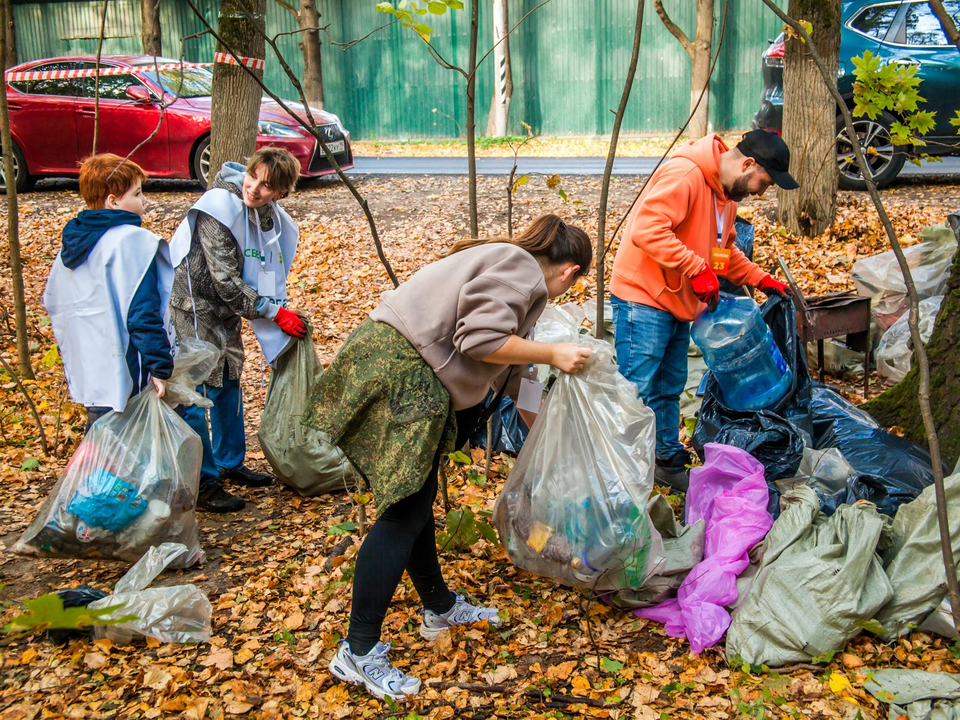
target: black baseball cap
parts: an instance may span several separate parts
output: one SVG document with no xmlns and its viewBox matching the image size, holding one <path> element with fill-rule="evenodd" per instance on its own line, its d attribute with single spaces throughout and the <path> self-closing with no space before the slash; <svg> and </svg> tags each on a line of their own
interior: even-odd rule
<svg viewBox="0 0 960 720">
<path fill-rule="evenodd" d="M 789 172 L 790 151 L 781 136 L 773 132 L 761 129 L 756 129 L 745 133 L 736 148 L 742 155 L 753 158 L 760 166 L 766 170 L 777 185 L 781 188 L 787 190 L 797 189 L 799 185 Z"/>
</svg>

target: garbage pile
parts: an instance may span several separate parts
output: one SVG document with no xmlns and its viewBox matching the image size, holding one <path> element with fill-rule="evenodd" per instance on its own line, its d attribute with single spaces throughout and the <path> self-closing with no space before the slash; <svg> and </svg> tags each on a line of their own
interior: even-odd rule
<svg viewBox="0 0 960 720">
<path fill-rule="evenodd" d="M 265 456 L 278 479 L 304 497 L 357 487 L 359 477 L 352 465 L 340 448 L 333 444 L 325 433 L 301 424 L 301 419 L 306 412 L 314 387 L 322 372 L 322 367 L 313 344 L 311 326 L 307 325 L 306 335 L 278 359 L 277 366 L 272 375 L 258 434 L 258 439 Z"/>
<path fill-rule="evenodd" d="M 128 402 L 122 413 L 111 412 L 96 421 L 79 446 L 33 522 L 12 548 L 20 554 L 67 558 L 138 560 L 150 547 L 167 542 L 181 543 L 189 549 L 175 559 L 175 567 L 187 567 L 203 561 L 195 512 L 202 456 L 200 437 L 150 386 Z M 209 402 L 193 390 L 216 364 L 217 350 L 208 343 L 195 340 L 184 345 L 176 358 L 174 375 L 166 388 L 171 400 L 202 405 Z"/>
<path fill-rule="evenodd" d="M 637 396 L 636 387 L 617 372 L 611 344 L 579 333 L 582 316 L 575 316 L 560 308 L 548 308 L 537 328 L 537 340 L 579 342 L 588 345 L 594 352 L 584 369 L 575 375 L 559 373 L 494 507 L 494 519 L 507 554 L 517 566 L 566 584 L 616 594 L 619 590 L 640 586 L 662 553 L 662 542 L 646 510 L 653 484 L 655 417 Z"/>
</svg>

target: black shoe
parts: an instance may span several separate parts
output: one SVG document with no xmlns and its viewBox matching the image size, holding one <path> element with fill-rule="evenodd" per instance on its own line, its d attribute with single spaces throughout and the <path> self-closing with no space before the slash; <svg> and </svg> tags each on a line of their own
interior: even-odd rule
<svg viewBox="0 0 960 720">
<path fill-rule="evenodd" d="M 689 474 L 687 468 L 683 467 L 679 468 L 673 468 L 656 466 L 654 478 L 656 484 L 664 487 L 668 487 L 677 492 L 686 493 L 689 486 Z"/>
<path fill-rule="evenodd" d="M 229 480 L 236 484 L 248 487 L 264 487 L 273 484 L 273 478 L 270 474 L 258 473 L 253 471 L 242 465 L 238 467 L 230 470 L 221 470 L 220 476 L 222 480 Z"/>
<path fill-rule="evenodd" d="M 204 510 L 215 513 L 223 513 L 239 511 L 245 507 L 245 501 L 241 498 L 233 495 L 227 492 L 221 487 L 219 483 L 216 482 L 203 485 L 200 489 L 197 500 L 197 507 Z"/>
</svg>

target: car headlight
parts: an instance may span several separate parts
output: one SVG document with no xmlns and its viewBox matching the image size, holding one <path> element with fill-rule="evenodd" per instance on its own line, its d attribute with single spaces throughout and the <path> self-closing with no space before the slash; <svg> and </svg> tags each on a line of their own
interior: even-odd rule
<svg viewBox="0 0 960 720">
<path fill-rule="evenodd" d="M 257 134 L 261 136 L 273 137 L 292 138 L 302 137 L 302 135 L 294 129 L 288 126 L 283 125 L 279 123 L 272 122 L 258 121 Z"/>
</svg>

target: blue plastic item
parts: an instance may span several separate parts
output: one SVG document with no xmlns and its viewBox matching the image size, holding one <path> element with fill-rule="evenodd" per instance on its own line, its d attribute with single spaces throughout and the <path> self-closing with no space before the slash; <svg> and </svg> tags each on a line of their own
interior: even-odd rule
<svg viewBox="0 0 960 720">
<path fill-rule="evenodd" d="M 112 473 L 102 468 L 94 471 L 84 480 L 68 504 L 67 511 L 75 515 L 86 525 L 115 532 L 128 526 L 146 511 L 148 503 L 133 487 Z"/>
<path fill-rule="evenodd" d="M 719 384 L 725 405 L 734 410 L 742 412 L 756 411 L 772 406 L 782 399 L 792 386 L 793 372 L 784 360 L 769 328 L 761 316 L 759 308 L 751 298 L 722 295 L 715 312 L 705 310 L 693 321 L 692 338 L 702 352 L 707 365 Z"/>
</svg>

